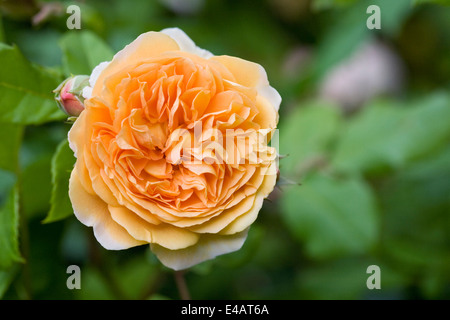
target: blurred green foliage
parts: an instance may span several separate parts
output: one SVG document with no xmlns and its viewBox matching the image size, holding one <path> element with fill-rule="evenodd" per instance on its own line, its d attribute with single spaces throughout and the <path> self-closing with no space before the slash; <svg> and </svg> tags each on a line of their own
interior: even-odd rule
<svg viewBox="0 0 450 320">
<path fill-rule="evenodd" d="M 450 11 L 449 1 L 403 0 L 298 0 L 132 1 L 7 1 L 0 2 L 0 297 L 7 299 L 179 299 L 179 294 L 171 271 L 161 265 L 146 246 L 120 251 L 107 251 L 96 242 L 90 229 L 79 223 L 73 216 L 67 194 L 67 182 L 74 159 L 66 141 L 70 125 L 53 100 L 52 90 L 69 74 L 89 74 L 99 62 L 106 60 L 143 32 L 171 27 L 181 27 L 199 46 L 217 54 L 228 54 L 257 62 L 265 67 L 271 83 L 283 97 L 279 127 L 281 161 L 278 186 L 264 206 L 242 250 L 196 265 L 185 274 L 193 299 L 449 299 L 450 295 Z M 358 72 L 364 76 L 349 86 L 341 88 L 353 71 L 346 65 L 364 44 L 376 41 L 386 44 L 398 57 L 395 63 L 402 71 L 400 90 L 370 91 L 392 78 L 389 72 L 373 79 L 365 67 L 375 63 L 373 56 L 367 58 Z M 341 99 L 324 95 L 321 88 L 335 68 L 345 63 L 347 70 L 334 86 L 353 97 L 369 91 L 361 102 L 349 109 Z M 72 3 L 81 7 L 82 30 L 67 30 L 65 8 Z M 73 263 L 81 267 L 81 290 L 66 289 L 67 267 Z M 368 30 L 366 7 L 376 3 L 381 9 L 381 30 Z M 381 290 L 368 290 L 366 268 L 374 264 L 381 267 Z"/>
</svg>

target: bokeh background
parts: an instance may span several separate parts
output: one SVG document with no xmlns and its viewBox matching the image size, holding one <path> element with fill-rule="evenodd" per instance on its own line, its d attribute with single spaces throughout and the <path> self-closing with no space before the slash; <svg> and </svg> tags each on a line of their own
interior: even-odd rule
<svg viewBox="0 0 450 320">
<path fill-rule="evenodd" d="M 280 176 L 277 187 L 265 204 L 242 249 L 191 268 L 184 276 L 193 299 L 450 299 L 450 8 L 447 1 L 407 0 L 255 0 L 63 1 L 1 0 L 0 5 L 0 104 L 0 296 L 4 299 L 180 299 L 172 271 L 162 266 L 146 246 L 123 251 L 106 251 L 94 240 L 91 230 L 75 220 L 67 199 L 67 172 L 74 160 L 63 143 L 70 125 L 54 103 L 52 91 L 69 74 L 88 74 L 97 63 L 121 49 L 143 32 L 171 27 L 181 27 L 199 46 L 217 54 L 227 54 L 257 62 L 265 67 L 271 84 L 282 96 L 279 127 Z M 68 30 L 66 7 L 73 3 L 81 8 L 81 30 Z M 81 267 L 81 290 L 68 290 L 66 268 L 73 264 Z M 365 24 L 370 15 L 365 11 L 374 3 L 381 9 L 381 30 L 369 30 Z M 366 285 L 369 265 L 378 265 L 381 271 L 381 289 L 369 290 Z"/>
</svg>

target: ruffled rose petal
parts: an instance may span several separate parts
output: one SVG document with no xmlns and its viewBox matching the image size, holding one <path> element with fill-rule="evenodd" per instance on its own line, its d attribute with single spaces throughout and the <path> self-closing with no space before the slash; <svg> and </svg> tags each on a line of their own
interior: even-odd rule
<svg viewBox="0 0 450 320">
<path fill-rule="evenodd" d="M 195 245 L 179 250 L 170 250 L 158 245 L 151 244 L 151 249 L 162 263 L 169 268 L 176 270 L 183 270 L 202 262 L 208 260 L 212 259 L 219 255 L 225 254 L 239 250 L 245 242 L 248 233 L 248 229 L 241 232 L 230 235 L 204 234 Z"/>
<path fill-rule="evenodd" d="M 74 213 L 78 220 L 87 226 L 93 227 L 95 236 L 98 242 L 105 248 L 111 250 L 120 250 L 144 244 L 145 242 L 137 240 L 131 236 L 125 229 L 114 221 L 111 217 L 106 203 L 96 196 L 86 192 L 82 186 L 78 178 L 75 170 L 73 169 L 69 183 L 69 194 L 73 207 Z"/>
</svg>

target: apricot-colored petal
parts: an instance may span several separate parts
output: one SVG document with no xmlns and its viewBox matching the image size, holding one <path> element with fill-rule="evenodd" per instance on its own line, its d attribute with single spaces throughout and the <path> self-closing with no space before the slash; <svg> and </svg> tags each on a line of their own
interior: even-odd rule
<svg viewBox="0 0 450 320">
<path fill-rule="evenodd" d="M 260 96 L 258 96 L 256 102 L 259 112 L 255 117 L 252 122 L 258 123 L 261 127 L 262 128 L 268 128 L 273 129 L 276 127 L 278 120 L 278 114 L 276 110 L 269 103 L 264 97 Z"/>
<path fill-rule="evenodd" d="M 218 215 L 207 221 L 189 228 L 190 230 L 201 233 L 210 233 L 231 234 L 241 231 L 250 226 L 255 221 L 262 206 L 264 198 L 268 196 L 273 189 L 276 182 L 276 174 L 272 174 L 275 167 L 275 163 L 270 167 L 263 171 L 257 171 L 256 176 L 251 179 L 257 181 L 262 180 L 261 185 L 255 195 L 248 196 L 239 202 L 234 206 L 229 207 Z"/>
<path fill-rule="evenodd" d="M 267 84 L 267 77 L 265 71 L 262 66 L 256 63 L 252 62 L 236 57 L 225 55 L 215 56 L 209 59 L 222 63 L 234 76 L 237 84 L 249 87 L 255 87 L 261 84 Z"/>
<path fill-rule="evenodd" d="M 267 78 L 267 74 L 264 68 L 259 64 L 235 57 L 225 55 L 212 57 L 211 60 L 218 61 L 227 67 L 229 71 L 233 74 L 238 84 L 249 87 L 253 87 L 257 89 L 259 95 L 264 97 L 277 112 L 281 102 L 281 97 L 278 92 L 274 88 L 270 86 Z"/>
<path fill-rule="evenodd" d="M 169 51 L 181 50 L 176 41 L 166 34 L 158 32 L 148 32 L 142 34 L 135 40 L 120 51 L 114 56 L 112 61 L 103 69 L 99 75 L 97 80 L 94 85 L 92 95 L 94 96 L 99 95 L 102 88 L 104 79 L 109 75 L 113 74 L 123 69 L 128 65 L 137 64 L 135 63 L 149 58 L 154 57 Z"/>
<path fill-rule="evenodd" d="M 278 91 L 269 85 L 261 85 L 256 87 L 258 94 L 263 97 L 274 107 L 276 111 L 278 111 L 281 103 L 282 99 Z"/>
<path fill-rule="evenodd" d="M 193 245 L 198 241 L 199 237 L 198 235 L 185 229 L 178 228 L 167 224 L 162 223 L 157 225 L 151 224 L 142 219 L 133 212 L 124 207 L 116 207 L 110 206 L 109 209 L 114 220 L 128 231 L 134 238 L 150 243 L 154 243 L 171 250 L 176 250 L 185 248 Z"/>
<path fill-rule="evenodd" d="M 85 151 L 84 156 L 85 163 L 88 170 L 92 188 L 96 195 L 106 203 L 113 205 L 117 205 L 117 199 L 111 190 L 108 186 L 103 179 L 100 168 L 98 168 L 91 155 L 89 152 Z"/>
<path fill-rule="evenodd" d="M 74 171 L 76 171 L 78 179 L 85 190 L 87 192 L 91 194 L 95 194 L 95 193 L 92 187 L 92 181 L 90 180 L 89 173 L 86 167 L 86 165 L 84 159 L 84 152 L 80 152 L 78 156 L 78 158 L 75 164 Z"/>
<path fill-rule="evenodd" d="M 86 132 L 85 127 L 85 116 L 86 112 L 82 112 L 72 126 L 68 133 L 68 136 L 69 146 L 72 150 L 74 152 L 74 156 L 77 157 L 79 152 L 82 152 L 83 147 L 85 143 L 85 136 Z"/>
<path fill-rule="evenodd" d="M 188 228 L 191 230 L 200 233 L 217 233 L 228 226 L 232 222 L 239 216 L 244 215 L 251 211 L 254 206 L 255 202 L 255 196 L 249 196 L 241 201 L 233 207 L 226 209 L 218 215 L 210 220 L 198 225 Z"/>
<path fill-rule="evenodd" d="M 277 179 L 277 164 L 274 160 L 271 164 L 267 170 L 267 171 L 263 172 L 264 176 L 264 180 L 258 192 L 262 194 L 265 199 L 273 190 L 275 186 Z"/>
<path fill-rule="evenodd" d="M 256 219 L 263 205 L 263 200 L 272 192 L 274 187 L 276 183 L 276 174 L 274 171 L 276 167 L 275 161 L 267 170 L 258 174 L 264 174 L 264 179 L 261 186 L 258 190 L 252 207 L 249 211 L 244 213 L 240 215 L 232 222 L 225 228 L 220 231 L 221 234 L 233 234 L 239 232 L 243 230 L 252 224 Z"/>
<path fill-rule="evenodd" d="M 111 217 L 107 204 L 98 197 L 90 194 L 84 190 L 78 178 L 75 170 L 73 169 L 69 183 L 69 194 L 73 207 L 74 213 L 78 220 L 87 226 L 93 227 L 95 237 L 102 246 L 109 250 L 120 250 L 143 244 L 145 243 L 134 238 L 122 227 L 114 221 Z"/>
<path fill-rule="evenodd" d="M 216 256 L 236 251 L 240 249 L 245 241 L 249 229 L 230 235 L 203 234 L 195 245 L 179 250 L 170 250 L 155 244 L 151 244 L 151 249 L 162 263 L 166 266 L 175 270 L 181 270 L 186 269 L 201 262 L 215 258 Z"/>
<path fill-rule="evenodd" d="M 264 196 L 257 194 L 254 201 L 253 205 L 250 210 L 241 214 L 233 221 L 220 231 L 220 234 L 227 235 L 234 234 L 243 230 L 249 227 L 256 219 L 263 204 Z"/>
</svg>

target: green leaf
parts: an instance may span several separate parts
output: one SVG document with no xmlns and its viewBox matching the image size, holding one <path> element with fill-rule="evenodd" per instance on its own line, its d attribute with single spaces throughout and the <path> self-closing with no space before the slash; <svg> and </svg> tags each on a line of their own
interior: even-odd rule
<svg viewBox="0 0 450 320">
<path fill-rule="evenodd" d="M 370 5 L 375 5 L 379 6 L 381 14 L 381 33 L 392 35 L 398 32 L 411 9 L 411 0 L 362 0 L 356 1 L 344 0 L 334 1 L 320 0 L 312 5 L 319 9 L 338 5 L 337 9 L 332 11 L 329 27 L 325 32 L 323 38 L 318 42 L 316 54 L 313 62 L 311 66 L 312 75 L 315 79 L 319 80 L 335 65 L 344 60 L 349 58 L 352 54 L 363 42 L 368 40 L 375 35 L 376 31 L 368 29 L 366 23 L 370 15 L 365 12 Z"/>
<path fill-rule="evenodd" d="M 398 132 L 398 127 L 404 115 L 404 111 L 399 106 L 383 103 L 377 103 L 368 106 L 359 114 L 354 118 L 350 120 L 346 129 L 339 140 L 336 149 L 333 161 L 334 167 L 341 171 L 361 171 L 370 170 L 378 166 L 389 164 L 393 166 L 397 166 L 401 165 L 404 159 L 403 151 L 397 145 L 393 143 L 392 137 Z"/>
<path fill-rule="evenodd" d="M 75 158 L 67 140 L 63 140 L 59 145 L 53 157 L 51 166 L 52 180 L 51 208 L 47 216 L 44 221 L 44 223 L 54 222 L 65 218 L 73 214 L 73 210 L 68 193 L 70 175 L 75 162 Z"/>
<path fill-rule="evenodd" d="M 403 274 L 394 270 L 378 258 L 355 256 L 342 257 L 344 258 L 319 263 L 315 263 L 299 270 L 296 282 L 300 295 L 301 299 L 339 300 L 362 299 L 393 299 L 392 290 L 404 285 L 405 279 Z M 378 265 L 381 271 L 380 284 L 382 290 L 368 290 L 366 282 L 370 274 L 367 273 L 367 268 L 373 264 Z"/>
<path fill-rule="evenodd" d="M 395 168 L 402 166 L 408 161 L 421 156 L 445 143 L 450 136 L 450 127 L 447 122 L 450 117 L 450 98 L 444 94 L 434 94 L 411 105 L 401 105 L 388 102 L 377 102 L 366 107 L 364 111 L 350 121 L 336 148 L 333 164 L 338 170 L 352 172 L 376 170 L 388 166 Z"/>
<path fill-rule="evenodd" d="M 425 4 L 429 3 L 430 4 L 436 4 L 449 6 L 450 4 L 450 0 L 413 0 L 413 4 L 416 5 Z"/>
<path fill-rule="evenodd" d="M 52 123 L 44 126 L 28 126 L 25 131 L 20 151 L 21 189 L 21 210 L 28 219 L 34 218 L 43 219 L 49 213 L 52 187 L 51 166 L 51 161 L 59 144 L 62 139 L 67 139 L 67 123 Z"/>
<path fill-rule="evenodd" d="M 334 19 L 330 25 L 323 38 L 318 44 L 315 58 L 312 66 L 311 64 L 313 76 L 320 79 L 335 65 L 348 57 L 366 39 L 370 37 L 370 33 L 366 25 L 366 20 L 368 16 L 365 14 L 367 6 L 364 1 L 359 1 L 355 4 L 335 12 Z"/>
<path fill-rule="evenodd" d="M 425 98 L 415 101 L 411 109 L 402 121 L 399 131 L 404 131 L 398 133 L 398 140 L 404 143 L 405 146 L 406 160 L 411 160 L 422 156 L 448 143 L 450 136 L 450 127 L 448 119 L 450 119 L 450 95 L 442 93 L 436 93 Z"/>
<path fill-rule="evenodd" d="M 18 271 L 18 266 L 19 265 L 15 264 L 9 268 L 4 270 L 0 269 L 0 299 L 2 298 L 16 275 Z"/>
<path fill-rule="evenodd" d="M 390 0 L 379 0 L 375 1 L 371 0 L 366 0 L 367 5 L 366 8 L 372 4 L 378 5 L 380 7 L 381 17 L 381 32 L 392 36 L 397 35 L 401 29 L 403 25 L 405 20 L 411 11 L 412 7 L 411 0 L 398 0 L 394 1 Z M 366 18 L 370 17 L 367 13 Z"/>
<path fill-rule="evenodd" d="M 63 67 L 67 76 L 74 75 L 81 75 L 83 74 L 90 75 L 93 69 L 100 63 L 104 61 L 110 61 L 112 58 L 114 53 L 104 41 L 95 34 L 89 31 L 72 31 L 63 36 L 60 42 L 60 45 L 63 52 Z"/>
<path fill-rule="evenodd" d="M 1 13 L 0 16 L 0 42 L 5 42 L 5 37 L 3 23 L 3 19 Z"/>
<path fill-rule="evenodd" d="M 128 259 L 125 263 L 116 265 L 112 272 L 113 278 L 117 280 L 117 284 L 124 296 L 131 299 L 141 299 L 142 295 L 149 283 L 154 283 L 162 275 L 157 272 L 157 268 L 153 267 L 148 264 L 144 255 L 136 255 L 134 258 Z M 142 280 L 146 278 L 146 282 Z"/>
<path fill-rule="evenodd" d="M 322 10 L 331 9 L 334 7 L 338 7 L 343 6 L 354 4 L 356 0 L 313 0 L 311 4 L 312 10 L 314 11 L 318 11 Z"/>
<path fill-rule="evenodd" d="M 17 172 L 19 167 L 18 162 L 18 155 L 23 128 L 19 125 L 2 123 L 0 126 L 0 135 L 2 138 L 0 141 L 0 249 L 0 269 L 5 272 L 16 262 L 23 262 L 19 251 L 18 238 L 19 217 L 18 206 L 18 199 Z"/>
<path fill-rule="evenodd" d="M 0 170 L 0 207 L 3 208 L 8 202 L 9 196 L 16 182 L 16 176 L 13 172 L 1 169 Z"/>
<path fill-rule="evenodd" d="M 367 275 L 366 270 L 370 263 L 362 259 L 349 258 L 345 259 L 333 261 L 322 264 L 316 264 L 312 267 L 308 267 L 300 271 L 296 283 L 301 294 L 304 298 L 311 299 L 318 299 L 322 300 L 335 299 L 360 299 L 363 292 L 368 290 L 366 286 Z"/>
<path fill-rule="evenodd" d="M 446 144 L 446 148 L 430 155 L 419 162 L 409 165 L 403 170 L 390 177 L 383 185 L 379 194 L 380 203 L 385 213 L 384 217 L 383 252 L 388 255 L 404 274 L 409 275 L 414 282 L 418 279 L 426 282 L 422 288 L 427 295 L 435 296 L 445 292 L 445 286 L 433 285 L 436 281 L 441 284 L 449 283 L 450 277 L 447 271 L 450 267 L 450 255 L 448 250 L 450 242 L 450 217 L 449 213 L 450 203 L 450 144 Z"/>
<path fill-rule="evenodd" d="M 367 252 L 377 241 L 379 228 L 378 214 L 372 190 L 361 178 L 353 177 L 345 180 L 341 180 L 318 174 L 308 176 L 301 186 L 285 190 L 281 203 L 283 216 L 289 230 L 300 242 L 304 243 L 307 253 L 311 256 L 317 258 L 327 258 L 346 254 Z"/>
<path fill-rule="evenodd" d="M 0 170 L 0 181 L 2 181 L 0 188 L 0 248 L 0 269 L 10 268 L 14 262 L 23 262 L 23 258 L 20 256 L 18 237 L 19 218 L 18 205 L 18 188 L 15 182 L 15 175 L 11 172 Z"/>
<path fill-rule="evenodd" d="M 82 269 L 82 290 L 74 290 L 75 295 L 78 300 L 111 300 L 118 299 L 114 294 L 110 287 L 111 283 L 105 278 L 105 274 L 98 269 L 88 265 Z"/>
<path fill-rule="evenodd" d="M 279 126 L 280 136 L 280 146 L 279 153 L 287 156 L 280 160 L 280 169 L 282 175 L 297 176 L 306 171 L 317 162 L 320 162 L 323 158 L 327 156 L 327 150 L 330 143 L 335 137 L 340 126 L 341 120 L 340 110 L 332 104 L 318 101 L 314 101 L 304 106 L 298 108 L 282 121 Z"/>
<path fill-rule="evenodd" d="M 34 28 L 32 29 L 19 29 L 14 37 L 14 43 L 18 46 L 25 57 L 31 62 L 41 66 L 51 67 L 55 71 L 62 72 L 61 68 L 62 52 L 58 47 L 58 43 L 61 37 L 61 32 L 57 30 L 49 28 Z M 62 78 L 62 75 L 57 74 Z"/>
<path fill-rule="evenodd" d="M 16 172 L 18 168 L 18 154 L 23 131 L 23 127 L 19 125 L 7 123 L 0 123 L 0 137 L 3 137 L 0 141 L 0 169 L 8 170 L 14 172 Z"/>
<path fill-rule="evenodd" d="M 16 46 L 10 46 L 0 43 L 0 60 L 2 63 L 0 70 L 0 121 L 24 124 L 37 124 L 66 118 L 63 112 L 59 110 L 53 98 L 52 90 L 58 86 L 60 79 L 49 72 L 30 63 L 22 54 Z"/>
<path fill-rule="evenodd" d="M 50 171 L 51 155 L 45 155 L 37 158 L 31 163 L 21 170 L 21 209 L 27 218 L 31 218 L 37 215 L 43 216 L 49 209 L 49 201 L 51 194 L 51 176 Z"/>
</svg>

